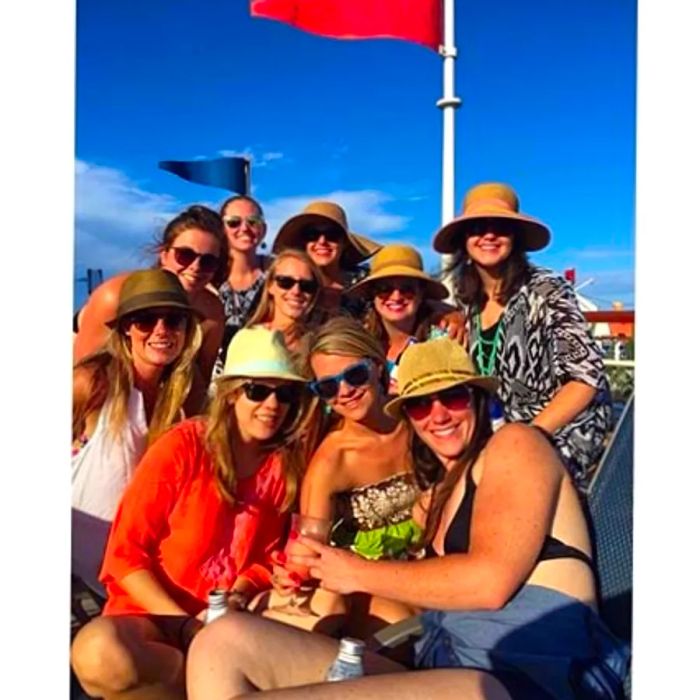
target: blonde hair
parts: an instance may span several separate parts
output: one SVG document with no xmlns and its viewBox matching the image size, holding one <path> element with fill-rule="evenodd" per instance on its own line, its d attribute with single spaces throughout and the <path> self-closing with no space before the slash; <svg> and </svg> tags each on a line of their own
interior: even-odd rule
<svg viewBox="0 0 700 700">
<path fill-rule="evenodd" d="M 236 488 L 238 479 L 233 449 L 233 406 L 240 396 L 244 385 L 250 379 L 238 377 L 231 378 L 225 377 L 216 381 L 216 393 L 208 409 L 205 443 L 213 459 L 215 480 L 222 498 L 231 505 L 237 502 Z M 307 392 L 300 391 L 299 406 L 290 405 L 284 420 L 274 437 L 265 443 L 264 447 L 271 452 L 279 452 L 286 488 L 284 501 L 281 508 L 282 512 L 289 510 L 295 502 L 299 484 L 306 466 L 301 445 L 302 436 L 317 401 L 309 396 Z"/>
<path fill-rule="evenodd" d="M 107 429 L 114 439 L 120 439 L 128 417 L 128 400 L 134 385 L 133 361 L 129 339 L 123 332 L 121 324 L 111 331 L 103 348 L 84 358 L 75 365 L 75 369 L 85 367 L 91 374 L 87 397 L 84 401 L 74 400 L 73 411 L 73 441 L 84 431 L 86 416 L 108 404 Z M 190 391 L 194 370 L 194 361 L 202 341 L 202 330 L 195 316 L 189 316 L 183 350 L 175 361 L 166 367 L 161 377 L 154 409 L 148 428 L 147 444 L 151 445 L 157 437 L 179 419 L 182 407 Z"/>
<path fill-rule="evenodd" d="M 301 319 L 294 321 L 293 325 L 295 334 L 301 336 L 305 320 L 309 317 L 319 299 L 323 283 L 322 275 L 318 267 L 304 251 L 290 248 L 286 248 L 277 255 L 268 268 L 260 300 L 244 327 L 250 327 L 272 321 L 274 314 L 274 303 L 269 291 L 281 262 L 290 258 L 295 259 L 307 266 L 317 284 L 317 288 L 311 300 L 308 308 Z"/>
</svg>

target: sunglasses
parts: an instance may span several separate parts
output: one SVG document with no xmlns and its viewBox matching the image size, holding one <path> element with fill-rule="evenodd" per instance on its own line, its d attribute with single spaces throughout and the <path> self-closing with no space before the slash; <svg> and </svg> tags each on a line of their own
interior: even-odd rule
<svg viewBox="0 0 700 700">
<path fill-rule="evenodd" d="M 352 365 L 339 374 L 320 378 L 309 383 L 309 387 L 312 392 L 324 400 L 328 401 L 334 398 L 338 393 L 341 380 L 353 387 L 359 387 L 368 383 L 370 379 L 371 365 L 370 360 L 364 359 L 357 363 Z"/>
<path fill-rule="evenodd" d="M 162 320 L 164 327 L 168 330 L 172 331 L 182 329 L 186 324 L 189 314 L 181 311 L 173 311 L 163 312 L 146 310 L 135 313 L 127 317 L 126 323 L 134 325 L 141 333 L 152 333 L 159 320 Z"/>
<path fill-rule="evenodd" d="M 223 220 L 226 225 L 231 228 L 239 228 L 245 220 L 250 227 L 261 227 L 264 223 L 264 218 L 260 215 L 250 215 L 245 217 L 237 216 L 233 216 L 225 217 Z"/>
<path fill-rule="evenodd" d="M 473 221 L 467 230 L 467 237 L 478 236 L 482 236 L 488 233 L 491 233 L 497 236 L 513 236 L 517 229 L 517 225 L 507 220 L 496 218 L 487 218 Z"/>
<path fill-rule="evenodd" d="M 334 243 L 338 243 L 345 235 L 343 231 L 334 227 L 325 228 L 309 227 L 304 232 L 304 240 L 308 243 L 317 241 L 323 236 L 327 242 Z"/>
<path fill-rule="evenodd" d="M 295 401 L 298 396 L 298 388 L 289 384 L 285 384 L 275 387 L 260 383 L 252 382 L 248 382 L 243 387 L 246 397 L 250 400 L 257 403 L 264 402 L 273 392 L 277 400 L 280 404 L 289 404 Z"/>
<path fill-rule="evenodd" d="M 457 411 L 466 410 L 472 404 L 472 395 L 470 389 L 464 385 L 458 385 L 429 395 L 411 398 L 407 399 L 403 404 L 403 410 L 408 417 L 413 420 L 422 420 L 428 417 L 431 413 L 434 401 L 438 401 L 445 409 L 452 411 Z"/>
<path fill-rule="evenodd" d="M 194 260 L 199 260 L 199 267 L 202 272 L 207 273 L 211 273 L 216 271 L 219 265 L 219 257 L 210 253 L 201 254 L 188 247 L 176 247 L 172 246 L 175 262 L 184 268 L 188 267 L 196 261 Z"/>
<path fill-rule="evenodd" d="M 400 282 L 387 282 L 389 281 L 376 283 L 373 287 L 374 293 L 375 296 L 386 297 L 390 296 L 397 289 L 401 295 L 407 298 L 413 298 L 417 295 L 418 289 L 418 285 L 410 281 Z"/>
<path fill-rule="evenodd" d="M 302 293 L 313 295 L 318 289 L 318 282 L 314 279 L 310 279 L 296 278 L 284 275 L 275 275 L 273 279 L 279 288 L 286 291 L 290 290 L 297 285 Z"/>
</svg>

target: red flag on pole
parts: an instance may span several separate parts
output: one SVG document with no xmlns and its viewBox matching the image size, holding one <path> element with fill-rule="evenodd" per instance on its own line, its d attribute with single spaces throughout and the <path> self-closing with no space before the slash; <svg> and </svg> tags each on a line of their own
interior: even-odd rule
<svg viewBox="0 0 700 700">
<path fill-rule="evenodd" d="M 305 31 L 328 37 L 342 39 L 392 38 L 415 42 L 437 51 L 442 41 L 442 0 L 251 0 L 251 15 L 285 22 Z"/>
</svg>

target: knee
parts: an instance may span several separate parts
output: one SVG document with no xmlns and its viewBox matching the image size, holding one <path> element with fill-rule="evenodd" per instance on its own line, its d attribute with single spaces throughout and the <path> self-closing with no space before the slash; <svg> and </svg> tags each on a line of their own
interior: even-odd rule
<svg viewBox="0 0 700 700">
<path fill-rule="evenodd" d="M 71 648 L 71 663 L 76 675 L 86 691 L 110 694 L 124 691 L 138 684 L 137 668 L 133 656 L 111 627 L 107 624 L 102 624 L 105 618 L 97 618 L 80 630 Z"/>
<path fill-rule="evenodd" d="M 243 640 L 250 636 L 250 620 L 255 618 L 251 613 L 235 612 L 225 615 L 204 627 L 196 634 L 188 651 L 188 664 L 202 657 L 208 657 L 215 656 L 223 651 L 227 654 L 246 647 Z"/>
</svg>

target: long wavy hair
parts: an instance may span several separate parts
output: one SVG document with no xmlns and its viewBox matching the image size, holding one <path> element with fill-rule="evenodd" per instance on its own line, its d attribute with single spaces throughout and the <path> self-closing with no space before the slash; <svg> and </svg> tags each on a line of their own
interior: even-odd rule
<svg viewBox="0 0 700 700">
<path fill-rule="evenodd" d="M 233 506 L 237 501 L 236 489 L 238 480 L 234 450 L 234 405 L 240 396 L 248 379 L 239 377 L 227 378 L 217 379 L 215 395 L 210 404 L 207 415 L 207 424 L 205 436 L 206 446 L 213 458 L 216 484 L 223 499 Z M 282 508 L 283 512 L 288 510 L 295 504 L 299 484 L 306 466 L 302 444 L 302 438 L 316 402 L 306 391 L 300 390 L 298 402 L 289 406 L 285 419 L 273 438 L 262 444 L 266 451 L 279 453 L 286 485 L 286 494 Z"/>
<path fill-rule="evenodd" d="M 421 545 L 432 542 L 443 514 L 446 502 L 456 485 L 467 471 L 471 469 L 493 433 L 489 411 L 487 392 L 477 387 L 470 387 L 475 421 L 474 429 L 468 442 L 459 456 L 454 468 L 447 471 L 435 453 L 417 435 L 407 419 L 411 432 L 411 450 L 417 482 L 421 490 L 431 490 L 426 516 L 426 522 Z"/>
<path fill-rule="evenodd" d="M 246 327 L 252 327 L 259 324 L 270 322 L 274 315 L 274 301 L 270 293 L 270 288 L 274 282 L 274 278 L 281 263 L 288 259 L 295 259 L 307 266 L 317 284 L 317 288 L 303 317 L 293 322 L 290 332 L 294 335 L 300 337 L 304 332 L 307 320 L 313 311 L 320 296 L 323 282 L 320 270 L 307 254 L 301 250 L 286 248 L 275 257 L 268 270 L 259 302 L 246 323 Z"/>
<path fill-rule="evenodd" d="M 108 404 L 107 428 L 113 439 L 120 439 L 128 418 L 128 400 L 134 385 L 133 361 L 130 340 L 125 333 L 125 325 L 123 321 L 110 332 L 104 347 L 78 361 L 74 369 L 85 367 L 91 372 L 86 400 L 74 399 L 72 426 L 73 440 L 78 439 L 84 430 L 86 417 Z M 194 363 L 202 341 L 202 331 L 198 320 L 191 314 L 187 323 L 183 350 L 173 363 L 165 368 L 160 379 L 157 398 L 148 428 L 147 444 L 151 444 L 158 436 L 179 419 L 182 407 L 190 390 L 194 372 Z"/>
</svg>

